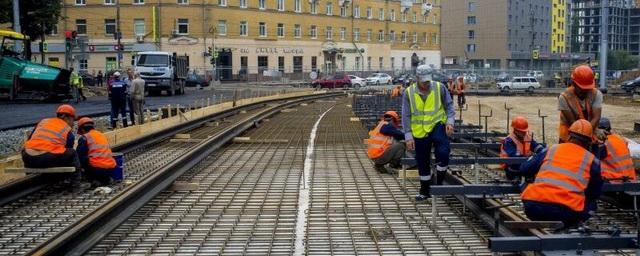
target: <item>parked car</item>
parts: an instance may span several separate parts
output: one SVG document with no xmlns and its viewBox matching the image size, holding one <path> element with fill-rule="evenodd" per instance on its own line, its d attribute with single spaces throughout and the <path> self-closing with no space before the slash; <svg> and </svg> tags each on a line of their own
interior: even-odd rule
<svg viewBox="0 0 640 256">
<path fill-rule="evenodd" d="M 366 79 L 353 75 L 349 75 L 349 78 L 351 82 L 351 85 L 355 88 L 357 88 L 361 87 L 366 86 Z"/>
<path fill-rule="evenodd" d="M 528 77 L 533 77 L 539 79 L 545 78 L 544 77 L 544 73 L 541 71 L 529 71 L 527 74 Z"/>
<path fill-rule="evenodd" d="M 628 93 L 632 93 L 635 91 L 636 91 L 640 92 L 640 77 L 639 77 L 632 80 L 626 81 L 621 84 L 621 89 L 625 90 Z"/>
<path fill-rule="evenodd" d="M 391 85 L 393 80 L 391 76 L 387 74 L 383 73 L 374 73 L 365 79 L 368 85 L 380 85 L 384 84 Z"/>
<path fill-rule="evenodd" d="M 189 73 L 187 76 L 185 83 L 185 86 L 190 87 L 195 87 L 199 85 L 203 87 L 207 86 L 209 85 L 209 81 L 202 75 L 200 75 L 196 73 Z"/>
<path fill-rule="evenodd" d="M 339 74 L 337 75 L 333 75 L 322 78 L 323 79 L 314 80 L 311 85 L 314 87 L 327 88 L 343 88 L 351 86 L 351 81 L 349 76 L 345 74 Z"/>
<path fill-rule="evenodd" d="M 504 72 L 502 72 L 495 78 L 496 82 L 505 82 L 509 81 L 511 77 L 508 73 Z"/>
<path fill-rule="evenodd" d="M 497 88 L 503 92 L 508 92 L 511 90 L 525 90 L 529 92 L 533 92 L 535 88 L 536 89 L 541 87 L 538 81 L 535 77 L 515 77 L 507 82 L 501 82 L 497 83 Z"/>
<path fill-rule="evenodd" d="M 95 86 L 96 82 L 97 84 L 96 78 L 92 75 L 88 73 L 84 72 L 83 71 L 80 75 L 83 81 L 83 85 L 86 86 Z"/>
<path fill-rule="evenodd" d="M 469 73 L 464 75 L 464 79 L 465 83 L 476 83 L 478 78 L 476 74 L 472 73 Z"/>
</svg>

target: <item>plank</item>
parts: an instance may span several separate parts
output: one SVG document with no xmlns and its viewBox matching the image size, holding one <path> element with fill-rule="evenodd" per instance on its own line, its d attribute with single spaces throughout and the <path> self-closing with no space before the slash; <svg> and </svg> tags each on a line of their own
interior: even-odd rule
<svg viewBox="0 0 640 256">
<path fill-rule="evenodd" d="M 76 171 L 77 170 L 73 167 L 54 167 L 50 168 L 6 168 L 5 171 L 7 173 L 72 173 Z"/>
</svg>

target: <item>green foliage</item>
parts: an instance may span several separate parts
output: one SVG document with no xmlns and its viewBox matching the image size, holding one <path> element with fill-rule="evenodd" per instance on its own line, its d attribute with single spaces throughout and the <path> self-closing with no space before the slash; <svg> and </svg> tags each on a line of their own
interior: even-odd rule
<svg viewBox="0 0 640 256">
<path fill-rule="evenodd" d="M 638 67 L 639 61 L 637 56 L 631 55 L 628 51 L 620 50 L 614 51 L 609 51 L 607 57 L 607 68 L 610 70 L 630 70 Z"/>
<path fill-rule="evenodd" d="M 58 0 L 20 0 L 20 20 L 22 33 L 28 35 L 34 40 L 38 39 L 47 31 L 57 24 L 61 16 L 62 1 Z M 0 23 L 13 23 L 13 13 L 12 0 L 0 0 Z"/>
</svg>

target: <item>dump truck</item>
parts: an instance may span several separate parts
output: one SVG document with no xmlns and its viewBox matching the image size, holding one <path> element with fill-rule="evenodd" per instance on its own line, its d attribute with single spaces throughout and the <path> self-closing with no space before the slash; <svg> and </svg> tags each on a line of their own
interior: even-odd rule
<svg viewBox="0 0 640 256">
<path fill-rule="evenodd" d="M 0 38 L 2 38 L 0 57 L 0 97 L 11 100 L 23 99 L 50 100 L 58 101 L 72 98 L 71 93 L 71 86 L 69 82 L 71 72 L 68 70 L 46 65 L 35 63 L 31 61 L 31 41 L 29 37 L 20 33 L 8 30 L 0 30 Z M 16 49 L 16 45 L 19 41 L 22 45 L 21 49 Z"/>
<path fill-rule="evenodd" d="M 175 53 L 152 51 L 147 52 L 140 52 L 136 55 L 135 62 L 135 71 L 140 73 L 141 78 L 145 80 L 145 90 L 151 95 L 156 95 L 161 93 L 161 91 L 166 91 L 169 96 L 176 94 L 184 94 L 185 90 L 185 82 L 188 74 L 189 66 L 189 61 L 188 56 L 180 56 Z"/>
</svg>

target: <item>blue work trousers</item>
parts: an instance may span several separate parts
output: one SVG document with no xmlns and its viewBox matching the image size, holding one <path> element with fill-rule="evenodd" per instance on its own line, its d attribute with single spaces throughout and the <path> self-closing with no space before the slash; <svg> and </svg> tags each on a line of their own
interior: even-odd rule
<svg viewBox="0 0 640 256">
<path fill-rule="evenodd" d="M 126 98 L 112 98 L 111 101 L 111 124 L 113 129 L 114 129 L 116 128 L 116 124 L 119 118 L 119 115 L 121 115 L 123 122 L 123 127 L 127 127 L 128 125 L 126 108 L 127 104 Z"/>
<path fill-rule="evenodd" d="M 530 220 L 537 221 L 559 221 L 563 222 L 565 228 L 576 226 L 578 223 L 586 221 L 591 217 L 589 213 L 591 211 L 595 211 L 597 207 L 596 201 L 588 200 L 585 204 L 585 209 L 581 212 L 575 211 L 563 205 L 550 203 L 546 203 L 534 201 L 523 200 L 525 214 Z"/>
<path fill-rule="evenodd" d="M 446 128 L 444 124 L 440 123 L 424 138 L 414 138 L 415 144 L 415 158 L 421 181 L 427 181 L 431 180 L 431 157 L 432 147 L 435 148 L 435 156 L 436 164 L 440 167 L 446 167 L 449 165 L 450 147 L 450 142 L 448 137 L 446 134 Z"/>
</svg>

